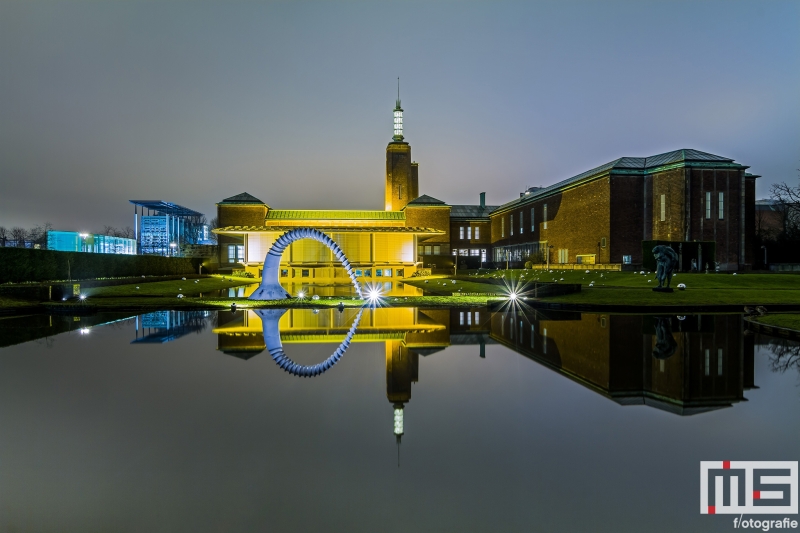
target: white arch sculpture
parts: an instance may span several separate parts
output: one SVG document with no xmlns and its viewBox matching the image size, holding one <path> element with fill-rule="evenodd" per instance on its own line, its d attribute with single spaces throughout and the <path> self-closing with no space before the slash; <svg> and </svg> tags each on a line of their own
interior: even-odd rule
<svg viewBox="0 0 800 533">
<path fill-rule="evenodd" d="M 362 291 L 352 268 L 343 251 L 333 239 L 321 231 L 311 228 L 298 228 L 286 232 L 277 239 L 265 257 L 260 287 L 248 298 L 252 300 L 280 300 L 292 297 L 279 283 L 280 260 L 285 249 L 295 241 L 308 238 L 313 239 L 327 246 L 342 264 L 349 276 L 359 297 L 363 299 Z"/>
</svg>

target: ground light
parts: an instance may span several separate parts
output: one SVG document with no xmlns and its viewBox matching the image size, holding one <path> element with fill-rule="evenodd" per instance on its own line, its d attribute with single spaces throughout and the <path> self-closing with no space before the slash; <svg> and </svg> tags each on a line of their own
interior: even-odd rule
<svg viewBox="0 0 800 533">
<path fill-rule="evenodd" d="M 89 334 L 90 330 L 89 328 L 82 328 L 79 330 L 81 335 L 85 335 Z"/>
<path fill-rule="evenodd" d="M 81 301 L 85 301 L 87 297 L 85 294 L 80 294 L 79 296 L 79 300 Z"/>
<path fill-rule="evenodd" d="M 304 291 L 300 290 L 302 291 L 298 292 L 298 297 L 299 299 L 303 299 L 305 296 L 306 295 Z"/>
</svg>

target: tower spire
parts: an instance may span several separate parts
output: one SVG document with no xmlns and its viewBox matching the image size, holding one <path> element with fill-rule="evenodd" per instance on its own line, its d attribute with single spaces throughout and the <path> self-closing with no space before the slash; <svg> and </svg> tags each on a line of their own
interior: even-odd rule
<svg viewBox="0 0 800 533">
<path fill-rule="evenodd" d="M 403 109 L 401 108 L 400 93 L 400 87 L 399 76 L 398 79 L 398 93 L 396 102 L 396 106 L 394 110 L 394 131 L 393 140 L 396 142 L 402 142 L 404 137 L 403 136 Z"/>
</svg>

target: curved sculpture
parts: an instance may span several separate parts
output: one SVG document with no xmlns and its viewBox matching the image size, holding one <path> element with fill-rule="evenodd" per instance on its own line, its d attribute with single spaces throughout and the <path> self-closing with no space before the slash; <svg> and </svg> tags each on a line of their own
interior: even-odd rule
<svg viewBox="0 0 800 533">
<path fill-rule="evenodd" d="M 262 321 L 264 339 L 266 347 L 274 361 L 286 372 L 299 377 L 312 377 L 322 374 L 338 362 L 348 347 L 355 333 L 364 309 L 361 307 L 341 345 L 323 362 L 310 366 L 300 365 L 292 361 L 284 352 L 280 336 L 279 325 L 279 319 L 285 313 L 286 309 L 259 310 L 255 311 Z"/>
<path fill-rule="evenodd" d="M 321 231 L 311 228 L 298 228 L 287 232 L 277 239 L 265 257 L 261 285 L 248 299 L 253 300 L 276 300 L 290 298 L 291 296 L 279 283 L 280 260 L 283 252 L 293 242 L 307 238 L 316 240 L 328 247 L 342 264 L 349 276 L 359 297 L 363 299 L 362 291 L 354 272 L 343 251 L 333 239 Z"/>
</svg>

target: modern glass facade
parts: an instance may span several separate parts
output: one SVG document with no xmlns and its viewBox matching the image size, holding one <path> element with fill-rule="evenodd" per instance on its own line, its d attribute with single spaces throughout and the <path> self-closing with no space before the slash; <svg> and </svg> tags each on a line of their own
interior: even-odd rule
<svg viewBox="0 0 800 533">
<path fill-rule="evenodd" d="M 47 232 L 47 248 L 50 250 L 80 252 L 136 255 L 136 241 L 132 239 L 95 234 L 91 234 L 67 231 L 51 231 Z"/>
</svg>

